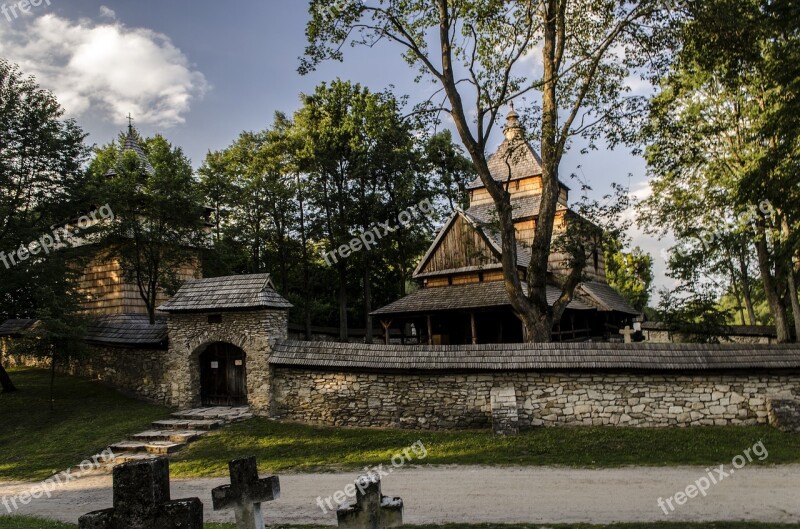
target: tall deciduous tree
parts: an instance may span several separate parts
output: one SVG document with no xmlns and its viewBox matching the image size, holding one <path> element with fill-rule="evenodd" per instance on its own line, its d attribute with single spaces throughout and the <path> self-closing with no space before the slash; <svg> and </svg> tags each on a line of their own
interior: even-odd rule
<svg viewBox="0 0 800 529">
<path fill-rule="evenodd" d="M 84 143 L 85 134 L 73 120 L 63 120 L 63 110 L 50 92 L 40 88 L 33 78 L 25 77 L 15 65 L 0 58 L 0 253 L 0 321 L 10 318 L 29 318 L 42 320 L 50 336 L 65 340 L 80 330 L 80 325 L 69 326 L 77 310 L 72 295 L 75 277 L 68 265 L 70 256 L 77 258 L 76 252 L 65 243 L 57 253 L 51 246 L 47 252 L 36 242 L 52 235 L 52 226 L 83 212 L 80 193 L 85 177 L 83 168 L 89 152 Z M 13 386 L 0 361 L 0 383 L 5 391 L 14 390 Z M 66 326 L 76 332 L 58 334 Z"/>
<path fill-rule="evenodd" d="M 663 24 L 666 10 L 656 1 L 622 2 L 616 0 L 580 1 L 573 0 L 511 1 L 444 0 L 402 2 L 386 0 L 344 2 L 334 18 L 326 0 L 311 0 L 307 35 L 310 42 L 299 71 L 308 72 L 325 59 L 341 60 L 348 43 L 373 46 L 385 41 L 398 44 L 409 63 L 420 68 L 420 76 L 430 76 L 440 87 L 441 105 L 433 103 L 428 107 L 439 107 L 449 113 L 477 172 L 496 205 L 501 229 L 505 285 L 511 304 L 523 322 L 528 341 L 550 341 L 553 325 L 560 320 L 582 278 L 582 269 L 574 268 L 562 279 L 562 293 L 553 305 L 547 302 L 548 260 L 551 251 L 559 190 L 559 166 L 571 139 L 580 136 L 593 140 L 605 134 L 615 140 L 626 134 L 626 124 L 635 100 L 626 97 L 626 78 L 631 72 L 660 59 L 659 50 L 665 49 L 658 33 Z M 540 94 L 538 131 L 541 141 L 543 190 L 540 212 L 531 249 L 532 256 L 527 275 L 529 288 L 526 292 L 517 271 L 516 240 L 509 192 L 491 176 L 487 163 L 487 147 L 500 111 L 511 101 L 535 92 Z M 542 70 L 535 73 L 527 60 L 535 54 L 541 58 Z"/>
<path fill-rule="evenodd" d="M 689 17 L 680 26 L 683 45 L 662 85 L 663 91 L 653 102 L 650 125 L 644 131 L 650 144 L 646 150 L 654 192 L 644 204 L 644 222 L 657 232 L 672 226 L 677 236 L 689 249 L 672 258 L 674 273 L 688 284 L 714 283 L 714 275 L 729 278 L 723 282 L 717 281 L 719 295 L 727 291 L 729 280 L 735 296 L 743 299 L 751 322 L 755 320 L 750 285 L 751 263 L 755 262 L 781 343 L 791 339 L 787 306 L 797 306 L 793 313 L 800 315 L 796 284 L 798 247 L 798 167 L 800 160 L 797 139 L 797 120 L 782 114 L 797 104 L 797 97 L 790 87 L 797 82 L 785 77 L 784 71 L 798 71 L 795 59 L 799 36 L 789 2 L 711 0 L 689 3 Z M 800 316 L 795 319 L 796 332 L 800 332 Z"/>
</svg>

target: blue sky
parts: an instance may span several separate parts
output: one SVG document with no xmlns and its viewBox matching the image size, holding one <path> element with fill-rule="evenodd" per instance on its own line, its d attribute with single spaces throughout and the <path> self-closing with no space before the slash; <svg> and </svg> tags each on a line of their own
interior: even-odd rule
<svg viewBox="0 0 800 529">
<path fill-rule="evenodd" d="M 372 49 L 349 49 L 344 63 L 327 63 L 305 78 L 297 73 L 298 59 L 304 50 L 307 2 L 299 0 L 242 0 L 234 3 L 206 0 L 140 0 L 134 1 L 42 0 L 27 13 L 7 9 L 17 2 L 0 0 L 8 15 L 0 14 L 0 55 L 20 65 L 25 73 L 35 74 L 41 85 L 54 91 L 70 116 L 75 117 L 90 135 L 89 142 L 106 144 L 125 126 L 128 112 L 132 113 L 138 127 L 146 136 L 159 132 L 184 149 L 197 167 L 208 151 L 226 147 L 244 130 L 261 130 L 269 125 L 276 110 L 291 113 L 299 107 L 299 93 L 310 93 L 318 83 L 341 77 L 380 91 L 393 84 L 395 93 L 421 99 L 430 94 L 430 85 L 413 83 L 414 72 L 401 60 L 398 49 L 387 45 Z M 611 182 L 627 183 L 636 195 L 647 191 L 644 161 L 622 149 L 615 151 L 600 150 L 583 155 L 573 148 L 561 166 L 562 179 L 574 172 L 582 173 L 599 195 L 609 191 Z M 656 262 L 657 286 L 672 284 L 664 275 L 663 243 L 632 230 L 633 242 L 652 254 Z M 578 182 L 566 183 L 577 190 Z"/>
</svg>

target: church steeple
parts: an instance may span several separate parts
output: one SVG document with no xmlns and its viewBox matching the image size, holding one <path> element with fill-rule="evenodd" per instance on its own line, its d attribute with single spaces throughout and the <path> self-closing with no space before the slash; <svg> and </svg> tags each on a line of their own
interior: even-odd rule
<svg viewBox="0 0 800 529">
<path fill-rule="evenodd" d="M 139 143 L 139 136 L 133 125 L 133 119 L 129 112 L 129 114 L 126 118 L 128 121 L 128 129 L 121 146 L 120 153 L 123 154 L 127 152 L 134 152 L 140 160 L 144 171 L 151 175 L 155 172 L 153 167 L 147 158 L 147 156 L 144 150 Z M 105 176 L 116 176 L 116 170 L 112 167 L 106 174 Z"/>
<path fill-rule="evenodd" d="M 524 135 L 522 126 L 519 120 L 519 116 L 514 109 L 513 100 L 510 103 L 510 110 L 506 118 L 506 124 L 503 130 L 504 135 L 507 140 L 510 141 L 517 139 L 522 139 Z"/>
</svg>

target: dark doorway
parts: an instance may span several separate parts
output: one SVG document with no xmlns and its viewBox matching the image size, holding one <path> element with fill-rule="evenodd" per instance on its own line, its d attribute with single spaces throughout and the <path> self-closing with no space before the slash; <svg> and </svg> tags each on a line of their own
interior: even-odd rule
<svg viewBox="0 0 800 529">
<path fill-rule="evenodd" d="M 239 406 L 247 404 L 245 353 L 241 349 L 226 343 L 212 343 L 200 356 L 201 378 L 201 400 L 203 406 Z"/>
</svg>

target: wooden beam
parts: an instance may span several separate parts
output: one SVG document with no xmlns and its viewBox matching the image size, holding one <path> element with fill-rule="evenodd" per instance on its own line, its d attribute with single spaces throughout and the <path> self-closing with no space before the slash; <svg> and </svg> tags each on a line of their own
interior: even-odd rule
<svg viewBox="0 0 800 529">
<path fill-rule="evenodd" d="M 432 331 L 433 333 L 432 324 L 432 319 L 430 314 L 428 314 L 427 317 L 427 322 L 428 340 L 428 344 L 431 345 L 433 344 L 433 336 Z"/>
<path fill-rule="evenodd" d="M 390 328 L 392 324 L 393 320 L 381 320 L 380 322 L 384 330 L 384 340 L 386 345 L 389 345 L 390 341 Z"/>
<path fill-rule="evenodd" d="M 471 330 L 472 344 L 477 344 L 477 337 L 476 320 L 474 312 L 470 313 L 471 326 Z"/>
</svg>

